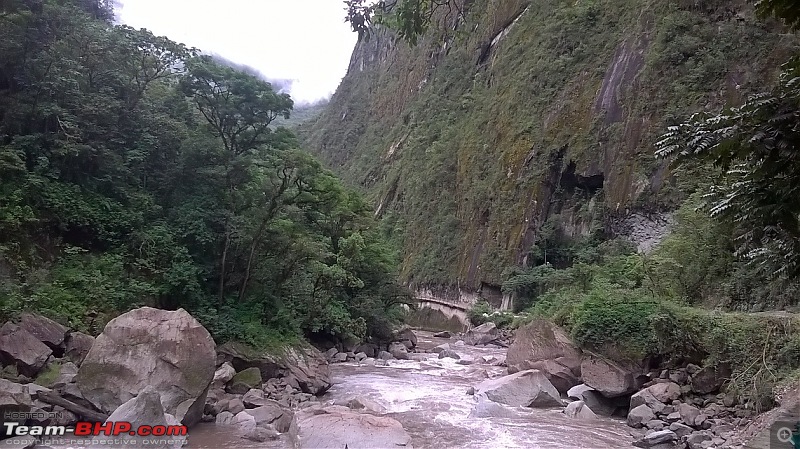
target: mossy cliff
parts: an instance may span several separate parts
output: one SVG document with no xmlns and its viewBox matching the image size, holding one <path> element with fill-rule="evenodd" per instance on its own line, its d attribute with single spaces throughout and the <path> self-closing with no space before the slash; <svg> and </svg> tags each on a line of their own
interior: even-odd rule
<svg viewBox="0 0 800 449">
<path fill-rule="evenodd" d="M 505 267 L 528 264 L 543 225 L 549 221 L 566 237 L 583 237 L 611 232 L 632 212 L 673 210 L 701 177 L 696 173 L 674 173 L 654 158 L 654 142 L 665 127 L 696 112 L 738 102 L 776 80 L 775 68 L 798 46 L 795 36 L 782 33 L 778 24 L 758 19 L 746 1 L 571 0 L 567 1 L 467 0 L 462 17 L 443 17 L 418 45 L 412 48 L 381 29 L 355 48 L 346 77 L 323 114 L 300 129 L 305 143 L 333 169 L 368 192 L 389 230 L 403 243 L 403 278 L 418 286 L 457 286 L 474 292 L 502 284 Z"/>
</svg>

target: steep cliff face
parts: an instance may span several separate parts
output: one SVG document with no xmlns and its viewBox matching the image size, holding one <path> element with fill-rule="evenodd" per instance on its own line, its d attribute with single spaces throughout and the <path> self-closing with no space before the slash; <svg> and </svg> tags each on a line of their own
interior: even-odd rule
<svg viewBox="0 0 800 449">
<path fill-rule="evenodd" d="M 553 225 L 562 237 L 578 238 L 641 227 L 643 216 L 673 208 L 696 181 L 698 174 L 672 173 L 653 157 L 653 143 L 666 126 L 697 112 L 736 103 L 775 79 L 773 70 L 797 44 L 794 37 L 776 32 L 778 26 L 758 20 L 745 1 L 552 0 L 531 2 L 516 0 L 471 0 L 464 5 L 464 15 L 444 17 L 417 47 L 410 48 L 383 30 L 355 48 L 348 73 L 324 113 L 300 131 L 308 147 L 345 178 L 365 188 L 374 199 L 376 214 L 382 216 L 402 243 L 404 251 L 403 276 L 415 285 L 455 287 L 497 296 L 505 267 L 535 263 L 532 249 L 544 224 Z"/>
</svg>

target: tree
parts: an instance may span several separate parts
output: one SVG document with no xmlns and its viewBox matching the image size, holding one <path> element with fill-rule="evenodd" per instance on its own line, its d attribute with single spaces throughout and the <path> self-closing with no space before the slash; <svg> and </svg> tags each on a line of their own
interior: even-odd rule
<svg viewBox="0 0 800 449">
<path fill-rule="evenodd" d="M 761 263 L 767 271 L 793 278 L 800 275 L 800 127 L 800 58 L 794 57 L 784 64 L 778 85 L 770 92 L 752 96 L 742 106 L 726 109 L 716 114 L 694 114 L 688 122 L 670 127 L 657 143 L 657 156 L 662 158 L 673 157 L 678 165 L 699 161 L 710 162 L 721 169 L 718 180 L 705 195 L 711 216 L 732 220 L 737 226 L 739 254 Z M 763 0 L 757 5 L 762 14 L 775 14 L 793 28 L 800 26 L 800 3 L 784 0 Z"/>
<path fill-rule="evenodd" d="M 345 0 L 347 14 L 345 20 L 349 22 L 354 32 L 358 32 L 359 40 L 368 38 L 373 24 L 383 25 L 395 30 L 400 38 L 412 45 L 416 44 L 419 37 L 423 35 L 435 20 L 438 14 L 443 13 L 445 19 L 455 16 L 459 17 L 463 14 L 461 2 L 457 0 L 399 0 L 374 2 L 370 0 Z"/>
<path fill-rule="evenodd" d="M 228 255 L 233 235 L 233 221 L 238 212 L 239 195 L 237 190 L 251 180 L 251 155 L 263 147 L 275 143 L 276 134 L 269 125 L 278 117 L 282 116 L 288 119 L 293 103 L 288 94 L 275 93 L 270 84 L 254 77 L 217 63 L 209 56 L 199 56 L 185 61 L 187 70 L 180 83 L 183 92 L 193 99 L 197 108 L 205 119 L 215 137 L 220 139 L 225 150 L 220 156 L 227 197 L 228 214 L 224 220 L 224 235 L 219 266 L 218 296 L 221 302 L 224 297 L 227 272 Z"/>
</svg>

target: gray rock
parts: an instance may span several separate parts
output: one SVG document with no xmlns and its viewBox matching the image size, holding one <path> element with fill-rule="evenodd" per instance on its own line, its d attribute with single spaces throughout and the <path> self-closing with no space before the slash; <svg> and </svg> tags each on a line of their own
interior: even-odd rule
<svg viewBox="0 0 800 449">
<path fill-rule="evenodd" d="M 436 353 L 440 353 L 443 351 L 447 351 L 451 350 L 450 344 L 446 343 L 444 344 L 438 345 L 431 349 L 431 352 Z"/>
<path fill-rule="evenodd" d="M 378 355 L 378 359 L 383 360 L 392 360 L 396 358 L 390 353 L 386 351 L 380 351 Z"/>
<path fill-rule="evenodd" d="M 638 447 L 649 448 L 657 445 L 674 442 L 678 439 L 675 433 L 669 430 L 661 430 L 659 431 L 653 431 L 648 433 L 641 439 L 635 442 L 634 445 Z"/>
<path fill-rule="evenodd" d="M 275 440 L 279 438 L 280 434 L 275 429 L 262 427 L 256 427 L 251 430 L 245 433 L 242 437 L 248 440 L 258 442 L 264 442 L 270 440 Z"/>
<path fill-rule="evenodd" d="M 615 403 L 616 399 L 608 399 L 592 388 L 584 384 L 581 384 L 568 390 L 567 396 L 575 399 L 582 400 L 594 412 L 599 415 L 606 416 L 612 416 L 619 406 Z"/>
<path fill-rule="evenodd" d="M 493 322 L 487 322 L 468 331 L 465 336 L 465 342 L 470 345 L 483 345 L 496 341 L 500 333 Z"/>
<path fill-rule="evenodd" d="M 652 410 L 646 405 L 642 404 L 630 410 L 627 417 L 627 424 L 632 427 L 639 428 L 644 427 L 645 423 L 652 420 L 656 419 L 656 417 Z"/>
<path fill-rule="evenodd" d="M 10 365 L 14 365 L 19 373 L 29 377 L 34 377 L 43 369 L 47 362 L 48 358 L 52 354 L 52 350 L 33 335 L 27 331 L 12 323 L 8 322 L 3 325 L 0 329 L 0 362 L 3 366 Z"/>
<path fill-rule="evenodd" d="M 452 345 L 455 346 L 463 346 L 467 344 L 462 340 L 458 340 Z"/>
<path fill-rule="evenodd" d="M 451 338 L 451 333 L 447 331 L 442 331 L 444 332 L 440 332 L 433 334 L 433 337 L 440 338 Z"/>
<path fill-rule="evenodd" d="M 395 341 L 403 343 L 409 349 L 415 348 L 418 342 L 417 337 L 413 331 L 410 327 L 405 326 L 395 333 L 394 337 Z"/>
<path fill-rule="evenodd" d="M 255 418 L 257 426 L 262 426 L 271 425 L 275 427 L 278 432 L 287 432 L 291 423 L 294 414 L 289 410 L 280 406 L 276 401 L 267 400 L 264 406 L 252 409 L 246 411 Z"/>
<path fill-rule="evenodd" d="M 732 372 L 730 366 L 725 364 L 720 364 L 719 366 L 713 367 L 704 367 L 693 375 L 690 380 L 690 384 L 693 391 L 699 394 L 708 394 L 718 391 L 727 379 L 731 376 Z"/>
<path fill-rule="evenodd" d="M 543 369 L 532 364 L 545 361 L 558 361 L 559 365 L 563 366 L 572 371 L 570 377 L 577 379 L 580 375 L 580 367 L 582 356 L 581 350 L 577 348 L 566 333 L 560 328 L 548 320 L 535 320 L 516 330 L 514 341 L 508 349 L 506 361 L 509 369 L 509 373 L 530 369 Z M 563 391 L 554 381 L 556 387 Z M 568 388 L 578 384 L 574 383 Z"/>
<path fill-rule="evenodd" d="M 22 313 L 20 317 L 19 327 L 27 331 L 47 346 L 59 357 L 64 353 L 65 347 L 65 339 L 68 329 L 64 326 L 50 319 L 43 316 L 29 313 Z"/>
<path fill-rule="evenodd" d="M 645 423 L 645 427 L 648 429 L 656 431 L 662 430 L 667 427 L 666 423 L 663 421 L 656 419 L 652 420 Z"/>
<path fill-rule="evenodd" d="M 393 342 L 388 346 L 388 351 L 394 358 L 402 360 L 406 360 L 409 358 L 408 353 L 408 349 L 403 343 L 397 342 Z"/>
<path fill-rule="evenodd" d="M 342 407 L 331 406 L 325 408 L 307 409 L 295 415 L 289 433 L 293 446 L 298 449 L 325 448 L 342 448 L 346 446 L 350 448 L 388 448 L 403 447 L 409 449 L 413 449 L 410 436 L 398 421 L 388 417 L 354 412 Z"/>
<path fill-rule="evenodd" d="M 704 432 L 694 432 L 686 438 L 686 442 L 689 449 L 706 449 L 704 443 L 712 441 L 713 437 Z"/>
<path fill-rule="evenodd" d="M 246 392 L 242 398 L 242 401 L 245 407 L 249 409 L 252 408 L 256 408 L 265 405 L 268 400 L 265 398 L 265 394 L 263 390 L 259 389 L 251 389 Z"/>
<path fill-rule="evenodd" d="M 593 419 L 598 419 L 597 415 L 582 401 L 576 401 L 567 405 L 564 411 L 564 413 L 567 417 L 586 420 Z"/>
<path fill-rule="evenodd" d="M 0 378 L 0 416 L 5 417 L 7 422 L 16 422 L 20 424 L 24 424 L 25 418 L 12 419 L 8 416 L 13 413 L 18 413 L 29 412 L 32 407 L 32 403 L 29 391 L 27 386 L 9 381 L 5 379 Z"/>
<path fill-rule="evenodd" d="M 669 430 L 673 431 L 679 439 L 684 437 L 692 433 L 694 429 L 682 423 L 678 422 L 674 422 L 669 425 Z"/>
<path fill-rule="evenodd" d="M 587 391 L 596 391 L 592 388 L 585 384 L 580 384 L 570 388 L 567 392 L 567 397 L 578 400 L 583 400 L 583 393 Z"/>
<path fill-rule="evenodd" d="M 355 360 L 360 363 L 362 361 L 368 358 L 367 354 L 363 352 L 360 352 L 355 354 Z"/>
<path fill-rule="evenodd" d="M 440 352 L 439 353 L 438 357 L 439 359 L 448 358 L 452 358 L 458 360 L 460 359 L 460 356 L 455 351 L 449 350 L 445 350 Z"/>
<path fill-rule="evenodd" d="M 174 425 L 178 423 L 176 418 L 165 413 L 162 404 L 163 400 L 154 386 L 145 386 L 136 397 L 130 399 L 118 407 L 107 419 L 105 423 L 124 422 L 130 422 L 133 430 L 137 429 L 141 426 Z M 164 449 L 181 448 L 185 442 L 185 436 L 155 437 L 143 437 L 124 433 L 118 436 L 108 437 L 93 437 L 93 445 L 101 445 L 113 447 L 145 446 L 153 448 Z M 121 440 L 122 444 L 115 446 L 102 443 L 105 441 Z M 173 444 L 164 444 L 169 442 Z"/>
<path fill-rule="evenodd" d="M 335 402 L 334 405 L 342 405 L 354 410 L 362 410 L 380 414 L 386 412 L 387 409 L 381 404 L 369 398 L 360 396 L 357 396 Z"/>
<path fill-rule="evenodd" d="M 65 357 L 70 361 L 80 366 L 92 347 L 95 341 L 95 338 L 89 335 L 79 332 L 72 332 L 66 337 L 65 346 Z"/>
<path fill-rule="evenodd" d="M 215 385 L 219 386 L 223 386 L 229 382 L 233 378 L 236 373 L 235 369 L 233 367 L 229 362 L 225 362 L 215 371 L 212 382 Z"/>
<path fill-rule="evenodd" d="M 253 389 L 258 389 L 262 383 L 261 371 L 255 367 L 250 367 L 235 374 L 228 384 L 226 389 L 229 393 L 242 395 Z"/>
<path fill-rule="evenodd" d="M 347 353 L 340 352 L 336 354 L 331 358 L 331 361 L 335 363 L 339 363 L 347 361 L 348 358 Z"/>
<path fill-rule="evenodd" d="M 477 401 L 476 404 L 470 412 L 469 418 L 515 418 L 520 415 L 512 409 L 489 399 L 485 393 L 474 395 Z"/>
<path fill-rule="evenodd" d="M 315 395 L 321 395 L 331 387 L 330 367 L 324 355 L 318 350 L 310 346 L 294 346 L 286 348 L 279 352 L 272 353 L 264 350 L 260 350 L 238 343 L 228 342 L 217 348 L 217 357 L 218 363 L 229 361 L 234 367 L 238 371 L 253 367 L 258 368 L 261 373 L 262 379 L 293 377 L 302 392 Z"/>
<path fill-rule="evenodd" d="M 174 416 L 187 425 L 192 425 L 201 419 L 207 391 L 215 372 L 215 344 L 208 331 L 195 319 L 184 310 L 169 311 L 146 307 L 130 311 L 111 320 L 97 339 L 80 367 L 76 380 L 83 397 L 103 411 L 110 411 L 133 398 L 148 386 L 152 386 L 159 395 L 166 413 Z"/>
<path fill-rule="evenodd" d="M 335 347 L 331 347 L 333 348 L 328 349 L 324 354 L 327 359 L 330 360 L 339 352 L 337 348 Z"/>
<path fill-rule="evenodd" d="M 690 426 L 694 426 L 697 419 L 700 414 L 700 410 L 692 405 L 684 403 L 681 403 L 678 408 L 678 412 L 682 421 L 686 424 Z"/>
<path fill-rule="evenodd" d="M 467 395 L 474 395 L 475 393 L 475 388 L 473 387 L 469 387 L 466 392 Z"/>
<path fill-rule="evenodd" d="M 535 370 L 527 370 L 509 375 L 484 381 L 475 387 L 476 394 L 485 393 L 490 400 L 501 403 L 514 406 L 540 407 L 563 406 L 558 392 L 542 372 Z"/>
<path fill-rule="evenodd" d="M 220 425 L 230 425 L 234 424 L 235 415 L 227 411 L 223 411 L 216 415 L 215 424 Z"/>
<path fill-rule="evenodd" d="M 527 362 L 519 364 L 515 367 L 524 366 L 528 369 L 535 369 L 544 372 L 547 377 L 560 393 L 567 393 L 570 388 L 580 384 L 580 380 L 571 369 L 555 360 L 543 360 L 534 362 Z M 509 366 L 509 373 L 516 371 Z"/>
<path fill-rule="evenodd" d="M 229 400 L 227 404 L 227 411 L 235 415 L 245 411 L 246 408 L 241 398 L 236 397 Z"/>
<path fill-rule="evenodd" d="M 636 387 L 632 370 L 610 360 L 595 356 L 589 355 L 584 358 L 581 364 L 581 372 L 585 384 L 593 388 L 599 392 L 604 396 L 611 398 L 626 395 L 636 391 Z"/>
<path fill-rule="evenodd" d="M 645 389 L 638 392 L 631 396 L 630 403 L 630 408 L 632 409 L 644 404 L 648 406 L 654 413 L 662 413 L 665 405 L 660 401 L 651 393 L 649 389 Z"/>
</svg>

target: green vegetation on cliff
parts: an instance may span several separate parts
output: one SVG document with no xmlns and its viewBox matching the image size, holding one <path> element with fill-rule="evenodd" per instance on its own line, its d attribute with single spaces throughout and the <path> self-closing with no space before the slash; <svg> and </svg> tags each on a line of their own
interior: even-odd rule
<svg viewBox="0 0 800 449">
<path fill-rule="evenodd" d="M 604 237 L 630 210 L 659 211 L 675 208 L 709 174 L 697 166 L 672 173 L 666 163 L 654 158 L 655 142 L 666 127 L 678 123 L 692 112 L 737 104 L 775 80 L 778 67 L 797 47 L 797 38 L 781 32 L 779 23 L 759 20 L 747 2 L 558 1 L 544 2 L 474 0 L 463 7 L 463 19 L 440 17 L 414 48 L 395 40 L 389 31 L 379 31 L 356 47 L 347 76 L 320 119 L 302 126 L 301 137 L 313 151 L 346 180 L 365 189 L 403 249 L 402 276 L 415 284 L 448 284 L 478 290 L 483 283 L 501 286 L 507 266 L 532 266 L 543 225 L 549 221 L 567 238 Z"/>
<path fill-rule="evenodd" d="M 406 294 L 394 281 L 396 251 L 387 243 L 361 196 L 347 188 L 308 154 L 300 150 L 292 133 L 271 123 L 280 116 L 287 120 L 293 105 L 290 97 L 274 92 L 270 85 L 150 32 L 110 24 L 112 15 L 105 1 L 14 0 L 0 4 L 0 227 L 0 320 L 20 310 L 38 310 L 82 330 L 98 331 L 108 317 L 139 305 L 188 309 L 205 323 L 218 340 L 237 339 L 253 343 L 311 335 L 360 337 L 384 335 Z"/>
</svg>

